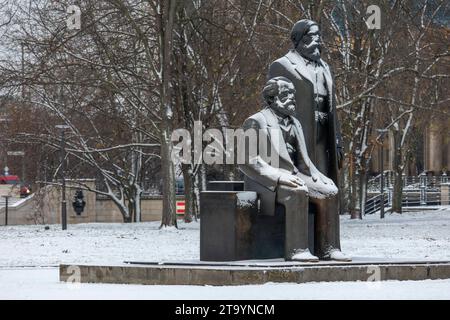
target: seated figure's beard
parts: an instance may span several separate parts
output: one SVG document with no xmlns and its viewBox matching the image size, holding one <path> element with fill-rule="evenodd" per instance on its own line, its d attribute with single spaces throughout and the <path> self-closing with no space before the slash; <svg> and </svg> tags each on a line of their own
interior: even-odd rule
<svg viewBox="0 0 450 320">
<path fill-rule="evenodd" d="M 307 43 L 300 42 L 296 49 L 302 56 L 310 60 L 315 61 L 319 61 L 320 59 L 321 47 L 319 43 L 315 42 L 311 42 L 310 44 L 305 44 Z"/>
<path fill-rule="evenodd" d="M 276 102 L 275 102 L 271 104 L 270 107 L 277 115 L 283 118 L 287 116 L 295 116 L 295 102 L 289 102 L 284 105 L 282 105 Z M 292 110 L 291 111 L 288 107 L 288 105 L 292 106 Z"/>
</svg>

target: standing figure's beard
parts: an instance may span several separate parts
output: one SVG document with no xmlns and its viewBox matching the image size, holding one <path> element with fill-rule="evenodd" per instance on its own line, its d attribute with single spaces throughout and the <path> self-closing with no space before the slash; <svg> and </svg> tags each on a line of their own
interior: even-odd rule
<svg viewBox="0 0 450 320">
<path fill-rule="evenodd" d="M 310 44 L 307 44 L 301 41 L 296 48 L 299 53 L 304 57 L 310 60 L 315 61 L 319 61 L 320 59 L 321 49 L 321 45 L 313 40 Z"/>
</svg>

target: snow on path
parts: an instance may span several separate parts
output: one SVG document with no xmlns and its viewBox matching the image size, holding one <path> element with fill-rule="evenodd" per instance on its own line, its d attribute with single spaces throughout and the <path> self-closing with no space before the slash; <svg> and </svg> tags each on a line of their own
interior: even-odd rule
<svg viewBox="0 0 450 320">
<path fill-rule="evenodd" d="M 67 284 L 58 282 L 58 270 L 54 268 L 41 269 L 37 268 L 31 269 L 10 269 L 0 268 L 0 299 L 121 299 L 186 300 L 186 297 L 193 300 L 245 300 L 312 299 L 430 299 L 450 299 L 450 280 L 403 281 L 367 282 L 345 282 L 292 284 L 288 283 L 240 286 L 212 287 L 208 286 L 150 286 L 128 285 L 88 284 Z"/>
<path fill-rule="evenodd" d="M 0 227 L 0 266 L 55 266 L 61 263 L 78 263 L 117 264 L 126 260 L 135 261 L 164 261 L 199 260 L 199 222 L 188 224 L 180 223 L 180 229 L 170 228 L 159 230 L 159 222 L 135 224 L 91 224 L 69 225 L 67 231 L 62 231 L 59 225 L 51 225 L 49 230 L 45 230 L 43 226 L 18 226 Z M 441 210 L 411 213 L 401 215 L 388 215 L 384 221 L 377 216 L 369 216 L 362 220 L 351 220 L 346 216 L 341 218 L 341 239 L 342 249 L 351 256 L 362 257 L 450 260 L 450 207 Z"/>
<path fill-rule="evenodd" d="M 387 258 L 441 260 L 445 260 L 450 261 L 450 207 L 443 207 L 436 211 L 412 212 L 405 213 L 401 215 L 395 214 L 388 214 L 384 220 L 380 219 L 379 216 L 372 215 L 362 220 L 350 220 L 348 217 L 341 221 L 341 242 L 342 248 L 352 256 L 361 256 Z"/>
</svg>

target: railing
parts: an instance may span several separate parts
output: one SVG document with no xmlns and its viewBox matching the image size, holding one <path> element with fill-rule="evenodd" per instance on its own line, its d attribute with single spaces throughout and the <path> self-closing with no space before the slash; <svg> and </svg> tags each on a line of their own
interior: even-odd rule
<svg viewBox="0 0 450 320">
<path fill-rule="evenodd" d="M 402 180 L 403 181 L 402 204 L 403 207 L 425 206 L 433 206 L 442 204 L 442 190 L 441 188 L 443 183 L 448 183 L 448 178 L 445 173 L 441 176 L 428 176 L 424 173 L 418 176 L 404 176 Z M 379 211 L 381 207 L 381 174 L 368 181 L 368 191 L 376 194 L 366 200 L 365 214 L 373 214 Z M 392 206 L 393 186 L 394 179 L 392 171 L 388 171 L 384 173 L 384 183 L 385 197 L 384 206 L 386 211 L 390 211 Z M 449 200 L 444 200 L 445 204 Z"/>
<path fill-rule="evenodd" d="M 439 188 L 442 183 L 449 183 L 448 177 L 446 173 L 444 173 L 440 176 L 431 176 L 424 173 L 418 176 L 409 176 L 403 175 L 402 180 L 404 189 L 418 189 L 422 184 L 430 188 Z M 368 190 L 374 192 L 378 192 L 381 188 L 381 174 L 376 176 L 369 179 L 367 184 Z M 395 178 L 393 171 L 384 171 L 384 188 L 385 190 L 390 187 L 393 187 Z"/>
<path fill-rule="evenodd" d="M 366 201 L 365 214 L 368 215 L 373 214 L 377 212 L 381 209 L 381 198 L 382 198 L 381 194 L 375 195 L 377 196 L 372 197 Z M 388 208 L 388 199 L 386 194 L 385 193 L 384 202 L 384 207 L 387 208 Z"/>
</svg>

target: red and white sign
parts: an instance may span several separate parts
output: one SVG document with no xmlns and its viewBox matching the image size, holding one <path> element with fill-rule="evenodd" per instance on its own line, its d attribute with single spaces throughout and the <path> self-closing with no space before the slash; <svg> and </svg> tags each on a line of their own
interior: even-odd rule
<svg viewBox="0 0 450 320">
<path fill-rule="evenodd" d="M 179 215 L 184 215 L 185 213 L 185 201 L 183 200 L 178 200 L 180 201 L 176 201 L 176 214 Z"/>
</svg>

